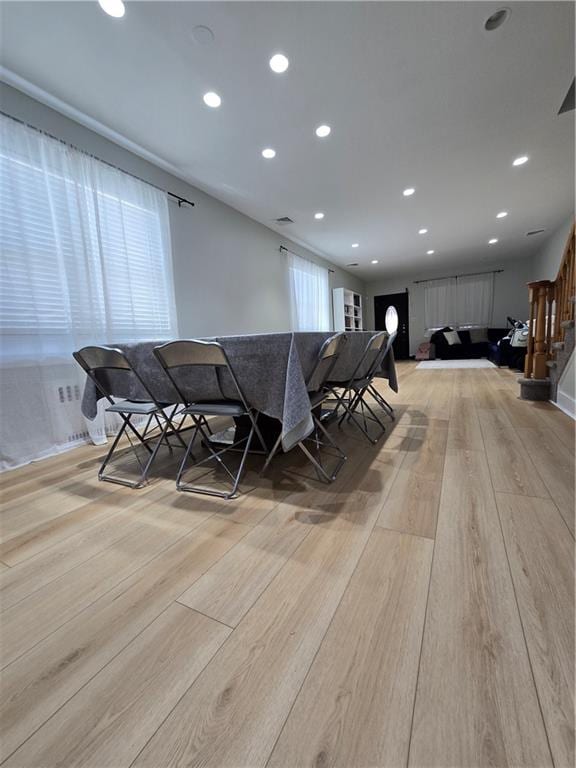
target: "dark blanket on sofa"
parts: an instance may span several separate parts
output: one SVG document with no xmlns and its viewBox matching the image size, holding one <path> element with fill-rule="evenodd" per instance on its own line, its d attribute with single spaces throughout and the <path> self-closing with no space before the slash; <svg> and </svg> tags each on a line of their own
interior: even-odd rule
<svg viewBox="0 0 576 768">
<path fill-rule="evenodd" d="M 493 328 L 487 329 L 488 341 L 474 343 L 471 341 L 470 332 L 466 330 L 461 330 L 457 331 L 460 340 L 459 344 L 450 345 L 444 335 L 444 331 L 450 331 L 454 329 L 447 327 L 436 332 L 432 335 L 430 340 L 435 346 L 436 358 L 441 359 L 464 359 L 489 358 L 497 342 L 507 334 L 509 329 L 503 328 Z"/>
</svg>

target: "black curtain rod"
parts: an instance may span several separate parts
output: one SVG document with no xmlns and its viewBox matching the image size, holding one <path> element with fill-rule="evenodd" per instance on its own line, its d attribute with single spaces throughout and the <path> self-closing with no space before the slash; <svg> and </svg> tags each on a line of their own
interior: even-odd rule
<svg viewBox="0 0 576 768">
<path fill-rule="evenodd" d="M 457 279 L 462 277 L 483 275 L 486 274 L 493 274 L 502 273 L 505 269 L 498 269 L 496 270 L 491 270 L 482 272 L 472 273 L 466 273 L 458 275 L 449 275 L 447 276 L 413 281 L 414 284 L 418 284 L 422 283 L 431 282 L 438 280 L 450 279 L 451 278 Z"/>
<path fill-rule="evenodd" d="M 312 260 L 302 256 L 296 252 L 292 251 L 283 245 L 282 244 L 279 248 L 279 252 L 285 251 L 292 254 L 309 261 L 313 261 Z M 334 274 L 335 270 L 328 268 L 328 272 Z"/>
<path fill-rule="evenodd" d="M 138 180 L 163 192 L 177 201 L 179 208 L 184 204 L 194 207 L 195 203 L 181 196 L 166 190 L 156 185 L 105 160 L 55 136 L 46 131 L 28 123 L 5 112 L 0 109 L 0 114 L 12 120 L 52 139 L 104 164 Z"/>
</svg>

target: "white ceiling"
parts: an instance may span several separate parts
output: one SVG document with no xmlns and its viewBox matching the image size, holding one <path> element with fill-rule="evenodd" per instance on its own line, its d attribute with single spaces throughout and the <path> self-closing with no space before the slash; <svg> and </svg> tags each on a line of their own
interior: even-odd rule
<svg viewBox="0 0 576 768">
<path fill-rule="evenodd" d="M 497 31 L 485 32 L 484 19 L 501 6 L 499 2 L 390 2 L 260 3 L 126 2 L 126 15 L 119 20 L 106 16 L 94 2 L 3 2 L 3 64 L 13 72 L 116 131 L 176 167 L 179 175 L 257 220 L 305 244 L 342 266 L 358 260 L 360 277 L 371 279 L 414 268 L 427 269 L 530 254 L 538 245 L 538 237 L 526 238 L 526 231 L 544 227 L 550 232 L 574 207 L 574 113 L 556 115 L 574 75 L 574 5 L 569 2 L 508 2 L 512 17 Z M 267 65 L 271 55 L 281 50 L 291 59 L 285 75 L 274 75 Z M 197 43 L 191 35 L 196 24 L 210 26 L 216 38 L 210 46 Z M 202 94 L 215 89 L 224 101 L 217 111 L 203 106 Z M 323 122 L 333 126 L 329 139 L 317 139 L 313 129 Z M 259 153 L 267 145 L 276 148 L 277 158 L 265 162 Z M 531 159 L 525 166 L 513 169 L 511 160 L 526 153 Z M 278 229 L 272 221 L 287 214 L 295 223 Z M 404 199 L 402 189 L 414 185 L 417 194 Z M 314 211 L 325 211 L 324 221 L 314 221 Z M 499 210 L 510 211 L 506 219 L 494 218 Z M 499 237 L 497 246 L 487 246 L 489 237 Z M 430 229 L 426 236 L 416 234 L 421 226 Z"/>
</svg>

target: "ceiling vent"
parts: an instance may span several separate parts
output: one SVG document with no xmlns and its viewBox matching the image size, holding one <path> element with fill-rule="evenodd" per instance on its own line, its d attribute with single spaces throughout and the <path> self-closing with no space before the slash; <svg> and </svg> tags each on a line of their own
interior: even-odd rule
<svg viewBox="0 0 576 768">
<path fill-rule="evenodd" d="M 284 225 L 294 223 L 294 222 L 291 218 L 287 216 L 283 216 L 275 219 L 275 222 L 280 225 Z"/>
<path fill-rule="evenodd" d="M 345 265 L 348 267 L 357 267 L 359 265 L 356 261 L 356 263 L 352 263 Z"/>
<path fill-rule="evenodd" d="M 572 111 L 575 109 L 575 84 L 576 80 L 573 79 L 558 113 L 560 114 Z"/>
<path fill-rule="evenodd" d="M 486 31 L 492 31 L 498 28 L 503 25 L 510 15 L 510 8 L 502 8 L 493 13 L 485 22 L 484 27 Z"/>
<path fill-rule="evenodd" d="M 545 230 L 544 228 L 541 229 L 539 229 L 527 232 L 526 235 L 527 236 L 532 236 L 540 234 L 546 231 Z"/>
</svg>

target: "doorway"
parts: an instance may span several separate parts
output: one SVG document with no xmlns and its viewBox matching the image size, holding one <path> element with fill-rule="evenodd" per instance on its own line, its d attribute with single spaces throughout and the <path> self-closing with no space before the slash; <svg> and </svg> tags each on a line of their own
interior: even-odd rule
<svg viewBox="0 0 576 768">
<path fill-rule="evenodd" d="M 409 311 L 408 290 L 399 293 L 377 296 L 374 297 L 374 306 L 375 330 L 387 330 L 386 325 L 387 311 L 390 324 L 390 318 L 394 315 L 393 311 L 388 312 L 391 307 L 396 310 L 398 320 L 397 335 L 393 343 L 394 355 L 396 360 L 401 360 L 408 359 L 410 350 L 409 341 Z"/>
</svg>

